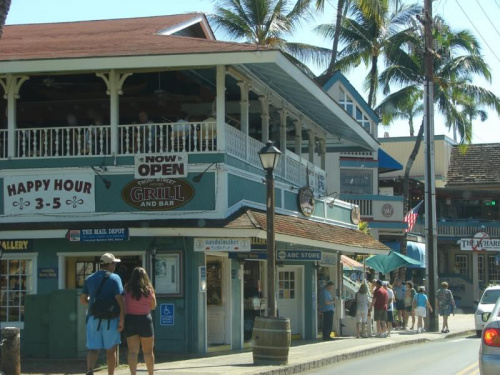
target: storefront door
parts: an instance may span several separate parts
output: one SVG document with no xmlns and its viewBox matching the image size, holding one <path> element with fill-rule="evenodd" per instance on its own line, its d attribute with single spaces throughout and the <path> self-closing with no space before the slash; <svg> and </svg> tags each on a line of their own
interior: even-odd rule
<svg viewBox="0 0 500 375">
<path fill-rule="evenodd" d="M 209 345 L 229 344 L 230 332 L 229 324 L 230 320 L 230 300 L 229 273 L 230 269 L 227 257 L 211 256 L 206 256 L 206 263 L 207 285 L 206 293 L 207 305 L 207 341 Z"/>
<path fill-rule="evenodd" d="M 278 305 L 279 315 L 290 319 L 291 329 L 292 335 L 297 335 L 304 336 L 303 328 L 305 323 L 303 322 L 304 316 L 303 281 L 303 266 L 286 266 L 278 268 Z"/>
</svg>

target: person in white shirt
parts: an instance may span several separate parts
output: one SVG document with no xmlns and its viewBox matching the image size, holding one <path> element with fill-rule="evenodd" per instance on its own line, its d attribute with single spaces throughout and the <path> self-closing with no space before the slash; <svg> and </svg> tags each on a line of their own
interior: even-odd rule
<svg viewBox="0 0 500 375">
<path fill-rule="evenodd" d="M 384 289 L 386 289 L 388 295 L 387 314 L 387 336 L 390 336 L 391 331 L 392 327 L 392 323 L 394 322 L 393 311 L 394 291 L 393 293 L 392 287 L 387 280 L 382 282 Z"/>
</svg>

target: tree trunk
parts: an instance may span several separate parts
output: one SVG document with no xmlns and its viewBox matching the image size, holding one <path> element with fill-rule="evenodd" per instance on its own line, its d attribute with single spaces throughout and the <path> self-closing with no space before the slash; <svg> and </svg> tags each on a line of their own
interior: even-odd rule
<svg viewBox="0 0 500 375">
<path fill-rule="evenodd" d="M 370 79 L 370 86 L 368 98 L 368 103 L 367 103 L 370 108 L 372 108 L 372 106 L 376 104 L 375 101 L 375 92 L 376 80 L 378 79 L 377 68 L 378 60 L 378 56 L 372 56 L 371 60 L 372 60 L 371 64 Z"/>
<path fill-rule="evenodd" d="M 327 76 L 330 77 L 332 76 L 335 70 L 335 62 L 336 64 L 338 46 L 340 34 L 340 28 L 343 15 L 342 11 L 345 4 L 345 0 L 338 0 L 337 7 L 337 11 L 335 31 L 332 48 L 331 60 L 329 66 L 327 70 Z"/>
<path fill-rule="evenodd" d="M 409 157 L 405 167 L 405 171 L 403 181 L 403 203 L 404 217 L 411 208 L 409 206 L 409 188 L 410 172 L 414 162 L 418 154 L 422 141 L 424 129 L 424 122 L 423 119 L 412 151 Z M 400 250 L 401 254 L 406 255 L 407 253 L 407 237 L 408 233 L 406 231 L 401 239 L 400 246 Z M 399 269 L 399 278 L 403 281 L 406 270 L 405 266 Z"/>
<path fill-rule="evenodd" d="M 0 0 L 0 40 L 3 34 L 3 31 L 6 20 L 11 4 L 11 0 Z"/>
</svg>

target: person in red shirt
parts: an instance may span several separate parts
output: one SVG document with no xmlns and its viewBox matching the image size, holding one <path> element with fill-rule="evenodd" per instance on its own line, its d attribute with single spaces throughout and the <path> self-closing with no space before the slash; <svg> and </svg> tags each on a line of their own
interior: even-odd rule
<svg viewBox="0 0 500 375">
<path fill-rule="evenodd" d="M 143 355 L 149 375 L 153 375 L 154 371 L 154 354 L 153 350 L 154 344 L 154 336 L 153 323 L 150 311 L 156 309 L 156 298 L 154 289 L 144 268 L 140 267 L 136 267 L 132 272 L 129 283 L 125 286 L 125 335 L 127 339 L 128 350 L 127 359 L 131 375 L 136 375 L 138 356 L 141 345 L 142 347 Z"/>
<path fill-rule="evenodd" d="M 384 338 L 387 337 L 386 330 L 387 313 L 388 297 L 387 291 L 382 287 L 382 281 L 377 279 L 375 289 L 373 293 L 373 297 L 372 302 L 370 308 L 369 315 L 372 308 L 374 309 L 374 319 L 377 325 L 377 332 L 376 337 L 380 337 Z"/>
</svg>

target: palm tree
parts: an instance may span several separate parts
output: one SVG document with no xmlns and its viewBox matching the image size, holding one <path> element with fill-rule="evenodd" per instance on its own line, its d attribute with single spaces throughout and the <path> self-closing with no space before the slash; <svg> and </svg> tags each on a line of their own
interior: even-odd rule
<svg viewBox="0 0 500 375">
<path fill-rule="evenodd" d="M 264 47 L 279 48 L 293 61 L 299 65 L 306 73 L 313 77 L 314 75 L 305 64 L 313 62 L 321 66 L 326 66 L 331 53 L 329 49 L 302 43 L 287 42 L 284 37 L 292 36 L 297 26 L 303 21 L 310 19 L 312 15 L 311 4 L 312 0 L 230 0 L 215 0 L 215 13 L 208 16 L 218 28 L 224 29 L 231 39 L 243 41 Z"/>
<path fill-rule="evenodd" d="M 456 32 L 452 31 L 438 16 L 433 21 L 433 37 L 439 47 L 435 50 L 433 83 L 434 91 L 434 100 L 438 110 L 442 113 L 448 126 L 457 125 L 462 132 L 462 142 L 471 142 L 471 120 L 477 115 L 482 116 L 479 106 L 488 106 L 500 114 L 500 99 L 491 92 L 471 83 L 474 76 L 478 76 L 491 81 L 491 74 L 488 66 L 481 56 L 479 42 L 469 31 L 463 30 Z M 388 96 L 379 107 L 380 113 L 400 107 L 401 103 L 407 102 L 412 95 L 421 90 L 425 78 L 423 30 L 418 24 L 413 29 L 399 35 L 392 40 L 392 46 L 386 50 L 389 66 L 381 75 L 379 79 L 383 87 L 385 93 L 391 92 L 391 84 L 396 84 L 402 88 Z M 403 183 L 404 209 L 406 214 L 408 209 L 409 173 L 420 148 L 424 125 L 423 120 L 413 150 L 406 165 Z M 401 252 L 406 251 L 406 244 L 401 247 Z"/>
<path fill-rule="evenodd" d="M 3 31 L 6 20 L 11 4 L 11 0 L 0 0 L 0 40 L 3 34 Z"/>
<path fill-rule="evenodd" d="M 397 105 L 392 101 L 392 97 L 389 95 L 375 110 L 382 119 L 382 125 L 389 125 L 392 121 L 400 119 L 404 120 L 408 120 L 410 136 L 414 137 L 414 121 L 415 117 L 421 115 L 423 112 L 424 108 L 422 100 L 423 96 L 423 91 L 418 89 L 413 91 L 407 96 L 402 97 L 402 101 L 397 103 Z"/>
<path fill-rule="evenodd" d="M 365 66 L 370 68 L 365 80 L 364 89 L 368 91 L 368 98 L 367 102 L 370 107 L 376 103 L 376 97 L 378 86 L 378 71 L 379 59 L 385 56 L 385 51 L 391 44 L 393 39 L 400 33 L 407 29 L 410 19 L 420 11 L 420 7 L 416 5 L 399 5 L 394 12 L 390 10 L 389 0 L 361 0 L 352 2 L 347 17 L 342 19 L 339 34 L 341 43 L 346 46 L 339 52 L 338 59 L 335 64 L 336 68 L 344 72 L 356 67 L 363 62 Z M 327 38 L 334 38 L 337 29 L 330 24 L 328 25 L 321 25 L 316 28 L 317 32 Z"/>
</svg>

